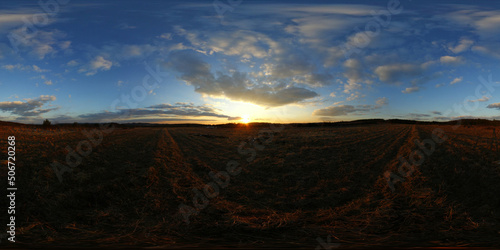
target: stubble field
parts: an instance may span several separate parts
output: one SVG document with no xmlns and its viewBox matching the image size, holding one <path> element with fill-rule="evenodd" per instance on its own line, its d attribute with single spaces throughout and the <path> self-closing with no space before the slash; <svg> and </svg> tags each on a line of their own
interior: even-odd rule
<svg viewBox="0 0 500 250">
<path fill-rule="evenodd" d="M 474 126 L 382 124 L 344 127 L 238 126 L 232 128 L 178 127 L 161 128 L 145 127 L 127 129 L 117 128 L 103 135 L 102 141 L 94 132 L 95 144 L 91 144 L 91 152 L 58 178 L 54 170 L 55 162 L 67 164 L 66 156 L 84 140 L 90 141 L 83 131 L 99 131 L 81 127 L 44 130 L 27 127 L 0 126 L 0 144 L 2 159 L 1 183 L 7 183 L 7 136 L 16 136 L 16 185 L 18 189 L 16 204 L 16 239 L 21 246 L 127 246 L 208 247 L 236 246 L 253 247 L 273 246 L 314 248 L 327 241 L 345 247 L 388 246 L 500 246 L 500 156 L 494 136 L 494 127 Z M 400 156 L 414 166 L 402 170 Z M 0 202 L 3 212 L 9 205 L 4 195 Z M 0 222 L 7 224 L 8 215 L 4 211 Z M 399 181 L 387 178 L 391 172 Z M 415 141 L 428 143 L 419 146 Z M 80 144 L 80 151 L 88 150 Z"/>
</svg>

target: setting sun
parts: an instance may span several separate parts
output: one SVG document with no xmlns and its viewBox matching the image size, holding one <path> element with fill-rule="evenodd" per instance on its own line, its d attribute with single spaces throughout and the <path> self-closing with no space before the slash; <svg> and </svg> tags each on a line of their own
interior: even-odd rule
<svg viewBox="0 0 500 250">
<path fill-rule="evenodd" d="M 241 119 L 241 122 L 246 124 L 250 122 L 251 120 L 250 121 L 250 116 L 248 115 L 243 115 Z"/>
</svg>

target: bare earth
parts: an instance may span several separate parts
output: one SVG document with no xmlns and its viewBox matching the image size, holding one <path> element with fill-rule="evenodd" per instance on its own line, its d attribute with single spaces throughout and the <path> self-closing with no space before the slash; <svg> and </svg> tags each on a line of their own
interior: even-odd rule
<svg viewBox="0 0 500 250">
<path fill-rule="evenodd" d="M 202 127 L 115 129 L 92 147 L 92 152 L 69 172 L 64 173 L 60 183 L 52 167 L 55 161 L 66 165 L 67 148 L 76 149 L 79 142 L 88 138 L 81 132 L 90 128 L 70 128 L 43 130 L 26 127 L 0 126 L 1 182 L 6 184 L 7 137 L 14 135 L 16 139 L 17 233 L 17 246 L 72 247 L 161 246 L 166 248 L 185 247 L 222 248 L 226 247 L 275 248 L 307 247 L 311 249 L 327 249 L 325 244 L 338 244 L 342 247 L 483 246 L 500 247 L 500 153 L 494 137 L 493 127 L 437 125 L 399 125 L 395 124 L 342 127 L 285 127 L 281 131 L 267 127 L 208 128 Z M 195 213 L 188 215 L 178 209 L 181 204 L 194 208 L 195 188 L 202 193 L 206 184 L 216 183 L 209 173 L 226 173 L 228 162 L 236 162 L 242 171 L 225 180 L 226 187 L 218 186 L 219 192 Z M 416 150 L 424 156 L 420 164 L 391 190 L 385 175 L 388 170 L 400 176 L 398 155 L 407 159 Z M 432 133 L 437 128 L 442 129 L 445 139 L 426 154 L 415 142 L 433 138 Z M 8 218 L 5 212 L 8 200 L 4 197 L 0 201 L 2 212 L 0 222 L 5 225 Z M 264 129 L 272 132 L 257 138 Z M 0 244 L 6 246 L 5 237 Z"/>
</svg>

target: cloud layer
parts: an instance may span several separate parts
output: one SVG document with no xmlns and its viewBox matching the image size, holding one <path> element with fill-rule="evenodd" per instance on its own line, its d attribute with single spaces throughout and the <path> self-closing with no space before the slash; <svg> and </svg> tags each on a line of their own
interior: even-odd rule
<svg viewBox="0 0 500 250">
<path fill-rule="evenodd" d="M 318 96 L 316 92 L 297 86 L 292 82 L 287 83 L 270 80 L 267 84 L 260 83 L 249 77 L 248 74 L 236 71 L 229 75 L 219 72 L 216 74 L 211 73 L 211 65 L 203 61 L 198 57 L 191 53 L 181 51 L 170 55 L 169 60 L 166 64 L 167 67 L 173 69 L 180 74 L 179 78 L 183 80 L 188 84 L 194 86 L 196 92 L 209 96 L 217 98 L 227 98 L 234 101 L 248 102 L 267 107 L 276 107 L 299 102 Z"/>
<path fill-rule="evenodd" d="M 239 117 L 232 117 L 221 113 L 221 111 L 211 106 L 205 105 L 195 105 L 192 103 L 175 103 L 174 105 L 168 104 L 161 104 L 149 106 L 145 108 L 127 109 L 119 109 L 113 112 L 107 111 L 85 114 L 78 116 L 78 119 L 95 122 L 120 122 L 128 120 L 130 121 L 147 120 L 158 122 L 165 121 L 181 121 L 193 119 L 205 121 L 214 121 L 214 118 L 224 118 L 228 120 L 232 120 L 239 119 Z M 205 119 L 207 118 L 213 118 L 211 119 Z"/>
<path fill-rule="evenodd" d="M 59 109 L 57 107 L 53 108 L 42 108 L 45 104 L 56 100 L 56 96 L 43 95 L 39 97 L 34 99 L 28 99 L 24 101 L 20 101 L 0 102 L 0 111 L 7 112 L 15 115 L 24 116 L 38 116 L 45 113 Z"/>
</svg>

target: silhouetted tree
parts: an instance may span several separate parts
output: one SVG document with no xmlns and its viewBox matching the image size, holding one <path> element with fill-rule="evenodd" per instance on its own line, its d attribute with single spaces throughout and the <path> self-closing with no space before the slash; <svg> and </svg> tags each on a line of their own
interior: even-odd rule
<svg viewBox="0 0 500 250">
<path fill-rule="evenodd" d="M 47 119 L 43 122 L 42 126 L 43 124 L 43 127 L 50 127 L 51 126 L 51 122 Z"/>
</svg>

